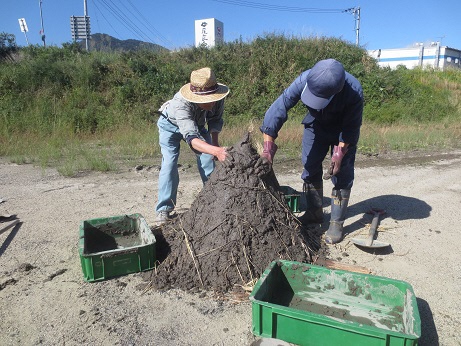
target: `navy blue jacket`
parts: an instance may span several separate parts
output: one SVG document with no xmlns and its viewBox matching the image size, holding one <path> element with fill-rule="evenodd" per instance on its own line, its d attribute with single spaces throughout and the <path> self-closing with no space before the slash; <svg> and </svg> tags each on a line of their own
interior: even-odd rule
<svg viewBox="0 0 461 346">
<path fill-rule="evenodd" d="M 353 76 L 346 72 L 345 84 L 342 90 L 337 94 L 333 98 L 324 110 L 318 110 L 307 107 L 309 111 L 301 123 L 309 125 L 316 121 L 325 131 L 338 134 L 338 140 L 350 144 L 356 144 L 359 138 L 363 109 L 363 91 L 360 82 Z M 266 112 L 260 131 L 276 139 L 279 131 L 288 118 L 288 111 L 297 104 L 300 99 L 302 91 L 306 83 L 307 76 L 310 70 L 307 70 L 300 74 L 296 79 L 275 101 Z"/>
</svg>

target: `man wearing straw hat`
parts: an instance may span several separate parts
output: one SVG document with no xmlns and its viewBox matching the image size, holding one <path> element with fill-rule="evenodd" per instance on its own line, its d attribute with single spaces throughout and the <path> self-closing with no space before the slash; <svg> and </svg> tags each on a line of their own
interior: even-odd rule
<svg viewBox="0 0 461 346">
<path fill-rule="evenodd" d="M 328 171 L 323 177 L 331 180 L 334 186 L 332 190 L 330 224 L 325 236 L 326 243 L 333 244 L 341 241 L 343 236 L 343 224 L 345 220 L 348 202 L 354 178 L 354 168 L 356 149 L 362 123 L 363 103 L 363 93 L 361 84 L 355 77 L 345 71 L 341 63 L 333 59 L 326 59 L 318 62 L 310 69 L 300 74 L 295 80 L 271 106 L 266 113 L 261 128 L 264 140 L 264 150 L 262 155 L 272 163 L 277 147 L 274 141 L 287 118 L 287 112 L 301 100 L 306 105 L 308 112 L 302 122 L 304 129 L 302 144 L 302 155 L 303 171 L 301 177 L 304 181 L 303 188 L 306 205 L 306 211 L 299 219 L 304 224 L 316 224 L 323 223 L 323 211 L 322 206 L 323 194 L 322 163 L 327 153 L 331 151 L 331 163 Z"/>
<path fill-rule="evenodd" d="M 215 158 L 221 162 L 225 160 L 227 155 L 226 148 L 219 146 L 218 138 L 223 125 L 224 98 L 229 94 L 229 88 L 225 85 L 218 83 L 214 73 L 208 66 L 191 72 L 190 83 L 185 84 L 174 96 L 172 100 L 167 101 L 159 110 L 161 114 L 157 124 L 159 129 L 159 142 L 162 154 L 162 161 L 158 185 L 158 202 L 156 208 L 157 215 L 156 220 L 159 225 L 171 219 L 171 213 L 175 207 L 179 182 L 178 163 L 181 140 L 185 140 L 197 156 L 197 165 L 203 184 L 207 181 L 215 166 L 214 162 Z"/>
</svg>

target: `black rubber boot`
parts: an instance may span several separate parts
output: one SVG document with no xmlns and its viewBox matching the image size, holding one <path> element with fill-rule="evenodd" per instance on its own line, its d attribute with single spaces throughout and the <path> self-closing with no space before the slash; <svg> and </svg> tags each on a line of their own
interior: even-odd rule
<svg viewBox="0 0 461 346">
<path fill-rule="evenodd" d="M 331 216 L 329 228 L 325 235 L 325 242 L 328 244 L 333 244 L 337 243 L 341 241 L 343 236 L 343 226 L 345 219 L 348 204 L 351 190 L 347 190 L 343 189 L 339 190 L 333 189 L 331 199 Z"/>
<path fill-rule="evenodd" d="M 306 206 L 306 210 L 304 214 L 298 218 L 303 225 L 323 223 L 323 211 L 322 207 L 323 197 L 323 181 L 313 183 L 307 182 L 303 183 L 303 193 L 305 200 Z"/>
</svg>

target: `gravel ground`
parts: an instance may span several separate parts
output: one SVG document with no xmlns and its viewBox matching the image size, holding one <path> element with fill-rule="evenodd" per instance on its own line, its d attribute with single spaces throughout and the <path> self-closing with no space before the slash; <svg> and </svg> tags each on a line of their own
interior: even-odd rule
<svg viewBox="0 0 461 346">
<path fill-rule="evenodd" d="M 0 215 L 15 214 L 20 223 L 0 235 L 0 345 L 248 345 L 259 340 L 251 334 L 251 303 L 246 299 L 216 296 L 212 293 L 197 289 L 186 292 L 179 290 L 156 291 L 148 287 L 144 276 L 137 273 L 95 283 L 88 283 L 83 280 L 78 250 L 78 230 L 80 222 L 87 219 L 134 213 L 141 213 L 149 224 L 153 224 L 157 185 L 158 166 L 147 167 L 106 174 L 91 173 L 72 178 L 61 177 L 54 169 L 42 169 L 29 165 L 17 165 L 1 161 L 0 166 Z M 461 202 L 461 152 L 392 157 L 364 157 L 359 159 L 345 227 L 348 234 L 340 244 L 329 247 L 332 259 L 370 269 L 372 274 L 405 281 L 411 284 L 416 294 L 422 326 L 419 346 L 461 345 L 459 329 L 461 322 L 461 271 L 458 241 L 460 229 L 458 219 Z M 378 228 L 378 240 L 392 244 L 386 251 L 363 251 L 350 242 L 351 237 L 365 237 L 372 217 L 366 213 L 371 207 L 387 209 Z M 193 167 L 182 170 L 178 205 L 178 209 L 188 208 L 202 187 L 197 173 Z M 279 183 L 301 190 L 298 164 L 281 162 L 274 166 Z M 331 183 L 325 182 L 325 196 L 330 195 Z M 325 214 L 329 214 L 328 201 L 325 197 Z"/>
</svg>

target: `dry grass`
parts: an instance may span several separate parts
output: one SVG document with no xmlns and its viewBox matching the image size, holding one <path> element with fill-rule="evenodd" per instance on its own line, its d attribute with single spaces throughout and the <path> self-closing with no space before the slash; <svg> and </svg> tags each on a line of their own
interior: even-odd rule
<svg viewBox="0 0 461 346">
<path fill-rule="evenodd" d="M 414 124 L 403 124 L 383 125 L 374 123 L 366 122 L 362 125 L 360 139 L 358 147 L 360 152 L 365 153 L 378 153 L 396 151 L 402 151 L 420 149 L 435 149 L 439 150 L 447 148 L 457 148 L 461 147 L 461 123 L 454 118 L 452 119 L 446 119 L 442 122 L 438 123 Z M 298 119 L 289 119 L 282 128 L 276 141 L 279 148 L 277 155 L 287 158 L 299 158 L 301 151 L 301 147 L 303 132 L 303 127 Z M 228 146 L 238 141 L 251 127 L 256 148 L 260 151 L 263 140 L 258 126 L 253 122 L 250 126 L 233 127 L 224 129 L 222 134 L 223 140 Z"/>
<path fill-rule="evenodd" d="M 148 165 L 159 164 L 161 157 L 158 142 L 158 129 L 154 126 L 147 126 L 139 129 L 127 128 L 92 135 L 78 136 L 74 135 L 63 138 L 57 136 L 45 137 L 32 134 L 25 136 L 17 137 L 13 136 L 7 141 L 1 141 L 2 151 L 1 155 L 16 163 L 37 163 L 43 166 L 56 166 L 62 175 L 71 176 L 83 170 L 108 171 L 131 165 L 144 164 Z M 362 127 L 360 140 L 358 146 L 359 153 L 368 154 L 388 153 L 394 151 L 409 151 L 417 149 L 438 150 L 457 148 L 461 148 L 461 123 L 454 115 L 453 119 L 447 118 L 441 123 L 381 125 L 374 123 L 365 122 Z M 276 141 L 279 148 L 277 155 L 278 160 L 300 158 L 303 129 L 299 119 L 293 117 L 288 120 L 282 128 Z M 259 128 L 261 122 L 255 120 L 244 122 L 237 126 L 225 126 L 220 136 L 220 144 L 224 146 L 230 146 L 237 142 L 249 131 L 253 134 L 253 143 L 258 152 L 262 151 L 263 138 Z M 181 157 L 182 163 L 195 164 L 195 155 L 188 154 L 188 147 L 184 144 Z"/>
</svg>

